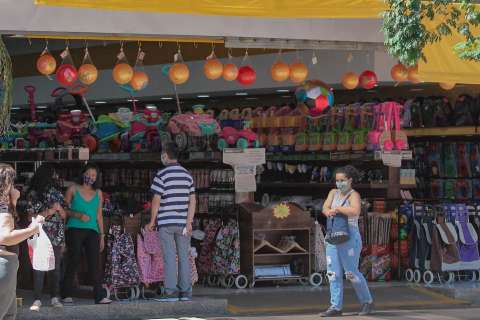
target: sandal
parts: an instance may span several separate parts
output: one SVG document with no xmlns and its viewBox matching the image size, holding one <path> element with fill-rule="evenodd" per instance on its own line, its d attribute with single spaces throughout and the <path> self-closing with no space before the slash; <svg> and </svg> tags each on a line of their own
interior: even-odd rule
<svg viewBox="0 0 480 320">
<path fill-rule="evenodd" d="M 105 305 L 113 303 L 111 302 L 113 301 L 107 298 L 103 298 L 103 299 L 95 303 L 97 304 L 101 304 Z"/>
</svg>

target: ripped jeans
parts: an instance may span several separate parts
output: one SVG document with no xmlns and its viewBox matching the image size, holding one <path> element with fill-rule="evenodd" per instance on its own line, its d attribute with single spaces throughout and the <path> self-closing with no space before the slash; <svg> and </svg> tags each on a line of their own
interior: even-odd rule
<svg viewBox="0 0 480 320">
<path fill-rule="evenodd" d="M 349 226 L 350 238 L 347 242 L 337 245 L 326 243 L 327 273 L 330 285 L 331 302 L 331 306 L 337 310 L 342 310 L 343 304 L 343 275 L 345 274 L 346 279 L 350 281 L 361 304 L 372 303 L 373 301 L 365 278 L 358 268 L 362 245 L 361 236 L 358 227 Z"/>
</svg>

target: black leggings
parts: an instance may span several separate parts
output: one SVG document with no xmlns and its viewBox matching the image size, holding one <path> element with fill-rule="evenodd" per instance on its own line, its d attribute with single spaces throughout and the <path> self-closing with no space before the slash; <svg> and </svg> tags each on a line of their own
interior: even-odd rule
<svg viewBox="0 0 480 320">
<path fill-rule="evenodd" d="M 63 290 L 63 297 L 72 297 L 73 285 L 74 277 L 81 263 L 82 248 L 85 247 L 85 251 L 88 265 L 88 274 L 94 286 L 94 299 L 96 303 L 104 298 L 103 291 L 101 285 L 101 274 L 98 269 L 98 265 L 100 254 L 100 239 L 99 235 L 96 231 L 88 229 L 73 228 L 69 228 L 66 233 L 67 257 L 67 265 Z"/>
<path fill-rule="evenodd" d="M 60 297 L 60 286 L 61 270 L 62 250 L 62 246 L 53 246 L 53 248 L 55 259 L 55 269 L 48 272 L 50 279 L 50 291 L 51 297 Z M 35 270 L 33 270 L 34 280 L 34 300 L 41 300 L 42 292 L 44 284 L 44 279 L 47 272 Z"/>
</svg>

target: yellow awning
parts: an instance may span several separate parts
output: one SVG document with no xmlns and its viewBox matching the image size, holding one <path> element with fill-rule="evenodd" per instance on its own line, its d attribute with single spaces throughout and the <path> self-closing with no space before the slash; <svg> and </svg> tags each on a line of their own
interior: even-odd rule
<svg viewBox="0 0 480 320">
<path fill-rule="evenodd" d="M 42 5 L 113 10 L 136 11 L 159 13 L 171 13 L 205 15 L 242 16 L 269 18 L 349 18 L 376 19 L 380 18 L 380 14 L 386 7 L 383 0 L 268 0 L 146 0 L 34 0 L 36 5 Z"/>
</svg>

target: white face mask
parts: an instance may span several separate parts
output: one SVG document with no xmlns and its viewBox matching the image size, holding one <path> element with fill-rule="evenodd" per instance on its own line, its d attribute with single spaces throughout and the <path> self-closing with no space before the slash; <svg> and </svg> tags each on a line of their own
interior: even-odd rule
<svg viewBox="0 0 480 320">
<path fill-rule="evenodd" d="M 337 188 L 342 192 L 344 193 L 349 191 L 351 188 L 351 181 L 347 180 L 345 181 L 337 181 L 336 184 Z"/>
</svg>

